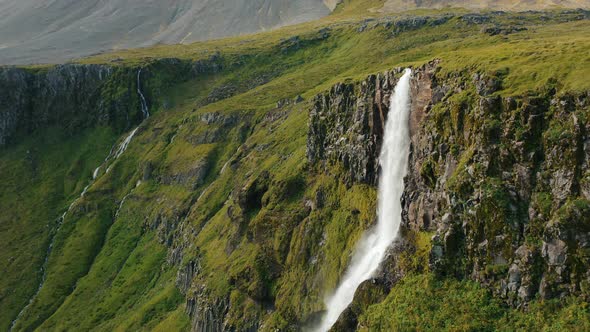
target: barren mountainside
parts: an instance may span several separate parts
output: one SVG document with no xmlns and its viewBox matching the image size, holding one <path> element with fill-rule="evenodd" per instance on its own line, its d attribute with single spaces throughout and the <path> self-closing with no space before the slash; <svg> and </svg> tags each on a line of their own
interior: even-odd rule
<svg viewBox="0 0 590 332">
<path fill-rule="evenodd" d="M 187 43 L 252 33 L 313 20 L 326 16 L 340 4 L 346 6 L 352 1 L 330 0 L 257 0 L 253 1 L 237 0 L 172 0 L 168 1 L 108 0 L 83 0 L 79 1 L 61 0 L 38 1 L 30 0 L 5 0 L 0 3 L 0 64 L 58 63 L 101 52 L 162 44 Z M 371 2 L 367 12 L 383 12 L 390 13 L 418 9 L 462 8 L 470 10 L 538 10 L 562 8 L 590 8 L 590 0 L 486 1 L 465 1 L 445 0 L 423 1 L 388 0 Z"/>
<path fill-rule="evenodd" d="M 172 43 L 189 42 L 244 34 L 312 20 L 326 15 L 331 12 L 321 0 L 257 0 L 253 1 L 239 0 L 173 0 L 169 1 L 115 0 L 82 0 L 78 1 L 62 0 L 37 1 L 33 0 L 3 0 L 0 4 L 0 64 L 47 63 L 58 63 L 74 58 L 112 49 L 121 49 L 145 46 L 161 43 Z"/>
</svg>

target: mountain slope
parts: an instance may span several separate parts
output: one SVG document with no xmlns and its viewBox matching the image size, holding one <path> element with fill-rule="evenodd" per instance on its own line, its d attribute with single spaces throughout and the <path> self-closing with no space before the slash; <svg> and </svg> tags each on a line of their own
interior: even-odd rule
<svg viewBox="0 0 590 332">
<path fill-rule="evenodd" d="M 321 0 L 259 0 L 255 1 L 235 0 L 212 0 L 132 1 L 110 0 L 101 1 L 91 0 L 76 1 L 64 0 L 53 0 L 40 3 L 34 0 L 7 0 L 0 3 L 0 64 L 59 63 L 74 58 L 112 49 L 119 49 L 145 46 L 160 43 L 171 43 L 190 42 L 243 34 L 316 19 L 329 14 L 329 10 Z"/>
</svg>

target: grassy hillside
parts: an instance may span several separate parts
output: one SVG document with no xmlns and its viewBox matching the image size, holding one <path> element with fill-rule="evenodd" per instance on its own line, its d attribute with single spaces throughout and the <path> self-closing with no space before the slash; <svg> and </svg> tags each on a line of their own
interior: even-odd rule
<svg viewBox="0 0 590 332">
<path fill-rule="evenodd" d="M 70 138 L 48 128 L 0 151 L 0 211 L 10 211 L 0 215 L 0 253 L 3 275 L 0 280 L 0 329 L 7 329 L 31 297 L 33 301 L 19 318 L 14 330 L 187 330 L 191 326 L 186 299 L 229 305 L 228 326 L 236 328 L 289 329 L 323 308 L 323 295 L 335 286 L 359 237 L 375 218 L 376 189 L 362 184 L 349 187 L 337 180 L 340 168 L 324 173 L 311 170 L 305 158 L 308 114 L 311 98 L 338 82 L 359 80 L 373 73 L 400 66 L 418 66 L 438 57 L 442 73 L 451 76 L 458 71 L 500 73 L 504 78 L 503 95 L 519 95 L 545 87 L 549 82 L 561 92 L 590 90 L 590 23 L 585 12 L 486 15 L 487 19 L 433 11 L 417 23 L 410 15 L 387 17 L 349 9 L 324 20 L 248 36 L 180 46 L 162 46 L 111 53 L 80 60 L 84 63 L 103 63 L 137 69 L 163 57 L 194 61 L 218 57 L 223 69 L 186 81 L 163 80 L 167 70 L 155 67 L 146 75 L 145 88 L 151 99 L 151 117 L 143 122 L 127 151 L 92 183 L 92 171 L 104 160 L 113 144 L 122 139 L 109 128 L 97 127 Z M 388 315 L 403 316 L 418 329 L 485 327 L 523 321 L 523 327 L 534 326 L 530 316 L 501 307 L 485 290 L 463 281 L 433 281 L 429 275 L 418 275 L 401 284 L 383 304 L 371 308 L 364 317 L 365 326 L 396 327 Z M 465 325 L 448 325 L 450 305 L 444 308 L 424 304 L 424 310 L 440 313 L 431 318 L 409 312 L 419 299 L 434 295 L 456 301 L 458 306 L 482 305 L 486 311 L 473 313 L 473 320 L 483 319 L 482 327 L 465 318 Z M 586 304 L 572 302 L 574 306 L 555 311 L 541 305 L 529 315 L 547 315 L 546 328 L 563 326 L 555 317 L 562 312 L 577 317 L 587 312 Z M 34 296 L 50 239 L 55 231 L 55 245 L 48 258 L 46 279 L 38 295 Z M 76 203 L 59 230 L 55 221 L 90 182 L 88 193 Z M 324 209 L 312 210 L 305 204 L 313 200 L 321 188 Z M 183 285 L 185 275 L 191 275 L 189 284 Z"/>
<path fill-rule="evenodd" d="M 588 86 L 582 78 L 588 71 L 588 59 L 583 51 L 586 44 L 587 12 L 551 12 L 527 15 L 490 13 L 482 15 L 490 18 L 479 21 L 478 14 L 465 18 L 452 12 L 426 11 L 388 16 L 376 15 L 360 19 L 357 14 L 346 11 L 339 15 L 335 15 L 320 21 L 288 27 L 266 33 L 186 45 L 164 46 L 105 54 L 81 60 L 82 63 L 113 63 L 123 65 L 139 65 L 155 58 L 205 59 L 214 54 L 220 53 L 230 61 L 247 58 L 257 58 L 260 63 L 273 63 L 283 66 L 287 65 L 283 61 L 299 62 L 298 70 L 313 66 L 317 71 L 335 69 L 316 90 L 324 89 L 346 78 L 359 78 L 386 68 L 423 63 L 436 57 L 443 60 L 445 70 L 452 71 L 465 68 L 490 72 L 509 69 L 512 92 L 541 87 L 551 76 L 564 83 L 564 89 L 585 90 Z M 499 33 L 493 34 L 485 29 L 499 27 Z M 412 22 L 416 14 L 427 22 Z M 393 25 L 400 20 L 405 26 L 397 27 Z M 447 22 L 440 26 L 438 19 Z"/>
<path fill-rule="evenodd" d="M 541 0 L 513 1 L 505 0 L 483 1 L 444 0 L 426 1 L 396 0 L 385 0 L 383 7 L 383 11 L 405 11 L 420 8 L 441 8 L 458 7 L 470 10 L 496 10 L 515 11 L 538 10 L 573 8 L 586 8 L 590 7 L 590 3 L 585 0 Z"/>
<path fill-rule="evenodd" d="M 498 301 L 491 297 L 475 282 L 459 282 L 452 279 L 440 280 L 428 274 L 407 277 L 392 289 L 390 295 L 381 303 L 370 307 L 361 319 L 361 330 L 370 331 L 374 330 L 385 331 L 397 330 L 402 331 L 420 330 L 453 331 L 492 331 L 496 330 L 509 331 L 517 330 L 536 331 L 580 331 L 590 329 L 587 303 L 573 297 L 562 302 L 558 301 L 536 302 L 526 312 L 518 310 L 508 310 Z"/>
</svg>

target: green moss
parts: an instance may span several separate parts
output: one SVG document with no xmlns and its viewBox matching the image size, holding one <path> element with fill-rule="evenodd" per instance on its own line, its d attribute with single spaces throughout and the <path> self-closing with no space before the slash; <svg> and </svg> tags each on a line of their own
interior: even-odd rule
<svg viewBox="0 0 590 332">
<path fill-rule="evenodd" d="M 530 204 L 543 218 L 534 218 L 530 220 L 529 231 L 529 236 L 527 240 L 529 243 L 533 243 L 539 242 L 543 234 L 546 223 L 548 219 L 552 214 L 554 208 L 553 199 L 551 193 L 547 192 L 537 192 L 532 195 Z"/>
<path fill-rule="evenodd" d="M 388 297 L 381 303 L 370 307 L 360 320 L 360 324 L 365 331 L 372 330 L 436 330 L 440 331 L 455 330 L 490 330 L 496 320 L 502 317 L 502 309 L 499 303 L 492 298 L 474 282 L 458 282 L 451 279 L 437 279 L 429 275 L 417 275 L 404 278 L 400 283 L 393 287 Z"/>
<path fill-rule="evenodd" d="M 423 163 L 420 169 L 420 174 L 423 179 L 428 186 L 433 189 L 434 189 L 437 180 L 436 169 L 437 165 L 436 164 L 432 159 L 428 159 L 427 161 Z"/>
<path fill-rule="evenodd" d="M 545 139 L 550 143 L 556 144 L 563 140 L 568 140 L 572 139 L 573 135 L 570 126 L 562 122 L 558 119 L 554 119 L 550 124 L 549 129 L 545 133 Z"/>
<path fill-rule="evenodd" d="M 555 212 L 550 222 L 550 225 L 575 232 L 584 232 L 590 229 L 590 201 L 584 198 L 569 199 L 566 203 Z"/>
<path fill-rule="evenodd" d="M 430 253 L 431 253 L 432 245 L 431 240 L 434 234 L 433 232 L 427 232 L 419 231 L 421 232 L 408 231 L 403 235 L 404 239 L 410 243 L 415 247 L 415 251 L 405 252 L 400 255 L 399 260 L 400 270 L 409 273 L 424 273 L 429 271 Z"/>
<path fill-rule="evenodd" d="M 503 126 L 501 121 L 498 119 L 486 119 L 483 124 L 484 136 L 486 139 L 486 144 L 490 144 L 498 143 L 500 139 L 501 131 Z"/>
<path fill-rule="evenodd" d="M 590 311 L 587 302 L 574 298 L 568 298 L 561 301 L 557 300 L 547 301 L 534 301 L 530 306 L 529 311 L 514 311 L 507 315 L 501 320 L 499 325 L 507 329 L 544 331 L 567 330 L 586 330 L 590 328 Z"/>
<path fill-rule="evenodd" d="M 497 331 L 528 330 L 543 331 L 579 329 L 584 330 L 590 323 L 588 304 L 576 298 L 569 298 L 562 301 L 533 301 L 526 311 L 506 308 L 485 290 L 472 281 L 459 281 L 452 279 L 437 279 L 429 274 L 406 277 L 392 289 L 389 295 L 382 303 L 371 306 L 361 318 L 360 323 L 361 331 L 386 330 L 396 330 L 405 331 L 416 330 L 439 331 L 475 330 L 480 331 Z"/>
<path fill-rule="evenodd" d="M 471 147 L 461 154 L 460 158 L 455 171 L 451 176 L 447 182 L 447 188 L 453 192 L 457 193 L 461 197 L 468 197 L 473 190 L 473 186 L 469 172 L 468 168 L 472 163 L 473 158 L 475 153 L 475 147 Z"/>
</svg>

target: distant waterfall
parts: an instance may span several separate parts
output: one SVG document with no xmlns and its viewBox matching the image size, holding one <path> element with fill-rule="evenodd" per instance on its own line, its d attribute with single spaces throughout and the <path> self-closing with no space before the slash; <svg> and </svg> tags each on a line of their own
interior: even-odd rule
<svg viewBox="0 0 590 332">
<path fill-rule="evenodd" d="M 143 69 L 139 69 L 138 71 L 137 78 L 137 91 L 140 98 L 141 112 L 142 110 L 143 118 L 146 119 L 150 117 L 149 111 L 146 99 L 141 90 L 141 84 L 140 77 L 142 70 Z"/>
<path fill-rule="evenodd" d="M 410 86 L 411 70 L 407 69 L 399 81 L 390 99 L 390 109 L 387 117 L 380 157 L 381 174 L 379 179 L 378 198 L 378 222 L 376 226 L 365 234 L 357 247 L 351 263 L 340 284 L 332 296 L 327 299 L 326 304 L 327 311 L 317 331 L 321 332 L 328 331 L 338 319 L 340 315 L 350 304 L 353 300 L 355 292 L 359 285 L 372 277 L 385 257 L 386 252 L 397 236 L 400 228 L 402 210 L 401 199 L 404 188 L 403 180 L 407 172 L 410 142 L 409 131 L 410 96 Z"/>
<path fill-rule="evenodd" d="M 114 152 L 114 157 L 111 152 L 107 158 L 108 161 L 112 156 L 115 159 L 119 158 L 126 150 L 129 145 L 137 132 L 141 124 L 130 132 L 123 141 Z M 150 117 L 149 109 L 147 105 L 146 99 L 141 90 L 141 80 L 140 80 L 142 69 L 139 69 L 137 75 L 137 91 L 140 101 L 140 105 L 142 114 L 144 120 Z M 106 172 L 108 173 L 112 165 L 107 168 Z M 94 173 L 98 174 L 98 168 Z"/>
<path fill-rule="evenodd" d="M 140 80 L 142 69 L 139 69 L 137 76 L 137 92 L 140 100 L 140 104 L 141 110 L 143 116 L 143 120 L 148 119 L 150 116 L 149 109 L 144 95 L 141 90 L 141 80 Z M 119 146 L 115 152 L 114 159 L 119 158 L 125 151 L 138 130 L 139 126 L 132 131 L 130 133 Z"/>
<path fill-rule="evenodd" d="M 111 160 L 117 160 L 126 150 L 139 128 L 138 126 L 128 134 L 122 142 L 118 146 L 114 145 L 105 159 L 102 164 L 97 167 L 93 172 L 91 181 L 83 190 L 79 197 L 74 200 L 69 206 L 67 210 L 58 218 L 58 223 L 54 233 L 51 238 L 41 270 L 42 274 L 42 279 L 35 293 L 30 299 L 29 301 L 12 322 L 9 331 L 12 331 L 21 317 L 31 305 L 40 292 L 45 282 L 47 275 L 47 270 L 49 258 L 54 246 L 55 238 L 61 227 L 67 215 L 78 202 L 84 197 L 88 190 L 94 183 L 100 174 L 100 169 L 104 166 Z M 142 69 L 139 69 L 137 76 L 137 90 L 140 100 L 140 105 L 144 120 L 150 117 L 150 115 L 146 100 L 141 90 L 141 86 L 140 77 Z M 118 217 L 119 212 L 129 193 L 124 198 L 119 205 L 116 214 Z M 108 173 L 112 165 L 112 162 L 106 171 Z M 139 182 L 136 187 L 140 184 Z"/>
</svg>

